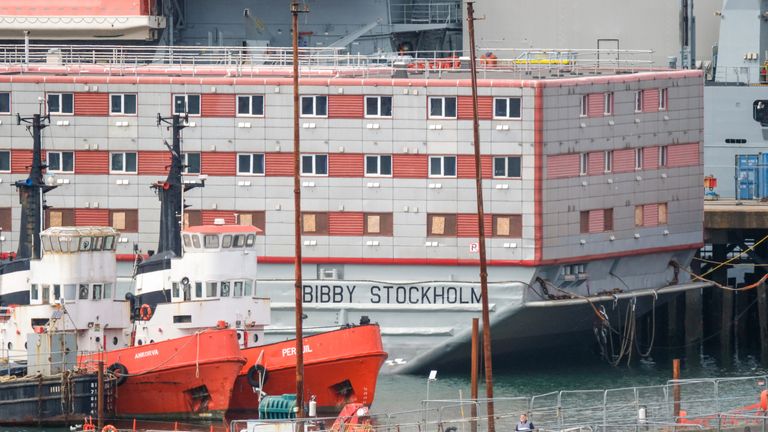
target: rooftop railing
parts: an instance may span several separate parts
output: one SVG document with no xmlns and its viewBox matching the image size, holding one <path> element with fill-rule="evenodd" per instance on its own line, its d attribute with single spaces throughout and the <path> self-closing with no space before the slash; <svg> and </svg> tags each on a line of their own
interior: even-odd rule
<svg viewBox="0 0 768 432">
<path fill-rule="evenodd" d="M 0 73 L 52 73 L 75 75 L 166 75 L 239 77 L 260 76 L 290 76 L 292 67 L 292 48 L 236 47 L 194 47 L 86 45 L 32 45 L 26 47 L 22 45 L 0 45 Z M 480 78 L 538 79 L 603 74 L 629 73 L 653 70 L 652 51 L 601 49 L 582 50 L 479 48 L 477 64 Z M 456 51 L 432 51 L 389 53 L 367 55 L 347 53 L 343 48 L 300 48 L 300 68 L 302 76 L 347 77 L 416 77 L 432 79 L 468 78 L 469 62 L 467 53 Z"/>
<path fill-rule="evenodd" d="M 462 18 L 461 3 L 457 1 L 449 2 L 428 1 L 422 2 L 395 3 L 391 4 L 391 10 L 392 24 L 456 24 L 460 23 Z"/>
</svg>

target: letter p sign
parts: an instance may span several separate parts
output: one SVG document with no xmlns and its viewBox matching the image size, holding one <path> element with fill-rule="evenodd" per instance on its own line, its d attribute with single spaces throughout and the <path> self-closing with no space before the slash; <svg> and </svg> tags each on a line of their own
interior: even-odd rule
<svg viewBox="0 0 768 432">
<path fill-rule="evenodd" d="M 469 252 L 472 253 L 478 253 L 479 251 L 479 246 L 478 242 L 473 242 L 469 244 Z"/>
</svg>

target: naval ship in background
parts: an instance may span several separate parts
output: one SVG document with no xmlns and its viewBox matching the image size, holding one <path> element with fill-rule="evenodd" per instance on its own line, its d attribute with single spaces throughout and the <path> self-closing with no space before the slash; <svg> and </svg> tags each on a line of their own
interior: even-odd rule
<svg viewBox="0 0 768 432">
<path fill-rule="evenodd" d="M 24 170 L 30 139 L 9 127 L 11 114 L 45 107 L 58 127 L 49 129 L 48 181 L 61 186 L 49 194 L 46 226 L 101 224 L 119 229 L 124 291 L 131 290 L 135 247 L 149 253 L 157 237 L 157 200 L 145 186 L 165 171 L 169 155 L 160 149 L 169 132 L 156 126 L 157 112 L 188 113 L 184 141 L 186 174 L 193 183 L 204 177 L 208 187 L 185 194 L 184 227 L 211 223 L 216 220 L 259 227 L 257 294 L 272 300 L 273 325 L 264 330 L 267 341 L 285 340 L 293 333 L 293 250 L 290 190 L 292 185 L 290 55 L 289 12 L 283 2 L 229 1 L 226 7 L 203 0 L 143 1 L 8 1 L 0 6 L 0 78 L 0 181 Z M 489 288 L 495 354 L 508 355 L 540 349 L 606 341 L 619 315 L 652 308 L 658 296 L 704 286 L 690 281 L 685 270 L 702 243 L 704 71 L 672 68 L 667 54 L 659 63 L 655 47 L 597 43 L 583 49 L 541 50 L 503 36 L 517 20 L 552 19 L 552 14 L 510 15 L 508 1 L 478 3 L 495 35 L 478 39 L 488 53 L 480 63 L 480 119 L 490 267 Z M 410 372 L 462 361 L 469 351 L 470 323 L 480 312 L 469 77 L 462 42 L 462 4 L 458 1 L 338 1 L 309 2 L 311 12 L 301 16 L 302 76 L 302 167 L 304 275 L 305 329 L 310 333 L 349 323 L 377 321 L 389 359 L 384 372 Z M 11 192 L 0 192 L 0 227 L 18 225 L 18 211 Z M 658 1 L 649 10 L 667 14 L 668 2 Z M 691 20 L 673 8 L 672 23 Z"/>
</svg>

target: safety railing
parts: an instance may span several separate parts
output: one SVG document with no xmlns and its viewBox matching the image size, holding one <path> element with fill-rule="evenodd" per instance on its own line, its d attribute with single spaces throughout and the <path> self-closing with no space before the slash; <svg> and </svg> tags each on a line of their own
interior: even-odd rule
<svg viewBox="0 0 768 432">
<path fill-rule="evenodd" d="M 391 9 L 392 24 L 457 24 L 461 22 L 462 17 L 461 2 L 457 1 L 450 2 L 422 1 L 412 1 L 414 2 L 395 3 L 391 4 Z"/>
</svg>

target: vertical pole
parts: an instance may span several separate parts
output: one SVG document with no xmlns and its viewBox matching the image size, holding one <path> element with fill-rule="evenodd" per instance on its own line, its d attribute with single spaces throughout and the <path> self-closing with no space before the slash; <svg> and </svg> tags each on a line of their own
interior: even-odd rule
<svg viewBox="0 0 768 432">
<path fill-rule="evenodd" d="M 758 286 L 757 291 L 759 322 L 759 328 L 761 352 L 761 361 L 763 365 L 768 364 L 768 294 L 766 291 L 766 283 L 764 282 Z"/>
<path fill-rule="evenodd" d="M 302 217 L 301 213 L 300 162 L 299 97 L 299 67 L 298 44 L 298 22 L 299 4 L 298 0 L 292 0 L 291 6 L 292 20 L 293 90 L 293 118 L 294 147 L 293 151 L 294 175 L 294 208 L 295 250 L 295 315 L 296 337 L 296 388 L 297 418 L 304 418 L 303 398 L 304 394 L 303 332 L 302 275 L 302 260 L 301 227 Z"/>
<path fill-rule="evenodd" d="M 680 359 L 673 359 L 673 381 L 674 379 L 673 388 L 673 413 L 676 420 L 680 414 L 681 390 L 679 382 L 680 376 Z"/>
<path fill-rule="evenodd" d="M 101 431 L 103 427 L 104 407 L 104 362 L 100 360 L 98 363 L 97 388 L 97 430 Z"/>
<path fill-rule="evenodd" d="M 476 63 L 474 24 L 474 1 L 467 1 L 467 15 L 469 39 L 471 78 L 473 114 L 473 130 L 475 173 L 475 180 L 477 199 L 477 218 L 479 239 L 480 276 L 482 304 L 483 336 L 483 348 L 485 368 L 488 426 L 488 432 L 495 432 L 493 397 L 492 359 L 491 352 L 491 331 L 488 296 L 486 251 L 485 238 L 485 221 L 482 182 L 482 176 L 480 152 L 480 142 L 478 110 Z"/>
<path fill-rule="evenodd" d="M 471 408 L 471 432 L 477 432 L 477 410 L 478 388 L 478 374 L 479 352 L 478 346 L 479 332 L 479 318 L 473 318 L 472 323 L 471 355 L 471 399 L 472 403 Z"/>
</svg>

